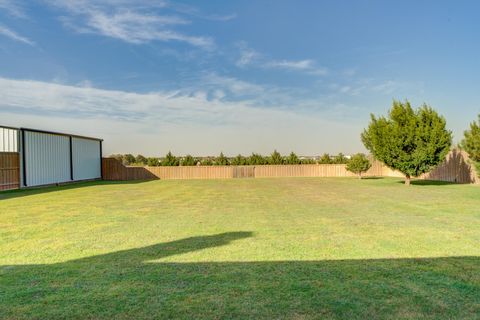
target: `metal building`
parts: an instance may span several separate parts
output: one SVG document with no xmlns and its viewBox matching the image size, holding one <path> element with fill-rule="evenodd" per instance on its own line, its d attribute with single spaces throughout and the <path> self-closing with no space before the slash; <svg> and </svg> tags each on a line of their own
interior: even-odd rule
<svg viewBox="0 0 480 320">
<path fill-rule="evenodd" d="M 102 177 L 101 167 L 102 151 L 102 139 L 81 136 L 26 128 L 22 128 L 0 127 L 0 152 L 9 153 L 19 153 L 19 167 L 20 187 L 29 187 L 63 183 L 77 181 L 99 179 Z"/>
</svg>

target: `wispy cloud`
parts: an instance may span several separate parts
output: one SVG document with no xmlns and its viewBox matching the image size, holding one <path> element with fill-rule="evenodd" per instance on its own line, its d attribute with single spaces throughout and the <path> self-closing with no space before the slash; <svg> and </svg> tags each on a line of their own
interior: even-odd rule
<svg viewBox="0 0 480 320">
<path fill-rule="evenodd" d="M 321 76 L 328 74 L 327 68 L 318 66 L 315 61 L 311 59 L 295 60 L 289 60 L 285 59 L 279 60 L 271 59 L 264 55 L 249 47 L 246 42 L 241 42 L 236 45 L 239 49 L 239 57 L 235 64 L 239 67 L 253 66 L 270 69 L 277 69 L 300 72 L 307 74 Z"/>
<path fill-rule="evenodd" d="M 249 47 L 244 41 L 237 43 L 237 47 L 239 48 L 240 52 L 240 56 L 236 62 L 235 64 L 239 67 L 243 67 L 247 66 L 251 64 L 261 57 L 261 55 L 256 51 Z"/>
<path fill-rule="evenodd" d="M 123 1 L 68 0 L 58 0 L 49 2 L 63 11 L 63 15 L 61 19 L 66 26 L 80 33 L 89 33 L 118 39 L 129 43 L 140 44 L 155 41 L 177 41 L 187 43 L 194 46 L 206 49 L 210 49 L 214 47 L 214 41 L 211 37 L 205 36 L 193 36 L 175 30 L 176 26 L 192 23 L 185 18 L 174 14 L 167 14 L 161 11 L 168 7 L 169 3 L 164 1 L 139 1 L 135 2 Z"/>
<path fill-rule="evenodd" d="M 19 42 L 33 46 L 36 44 L 31 40 L 26 37 L 20 35 L 15 32 L 4 26 L 0 25 L 0 35 L 6 36 L 7 37 L 15 41 Z"/>
<path fill-rule="evenodd" d="M 289 109 L 278 107 L 265 108 L 252 105 L 250 100 L 229 101 L 223 99 L 225 92 L 217 88 L 215 92 L 216 96 L 212 97 L 206 91 L 198 90 L 192 94 L 182 94 L 176 91 L 143 93 L 128 92 L 116 90 L 105 90 L 87 86 L 73 86 L 37 81 L 0 78 L 0 115 L 6 124 L 40 126 L 45 129 L 74 131 L 86 134 L 100 136 L 106 139 L 107 152 L 139 152 L 158 155 L 170 150 L 180 154 L 193 153 L 201 155 L 210 154 L 218 154 L 222 150 L 228 154 L 257 152 L 268 153 L 275 147 L 284 152 L 294 150 L 300 153 L 320 153 L 319 147 L 328 152 L 350 151 L 345 145 L 352 146 L 350 139 L 357 135 L 359 128 L 345 122 L 327 120 L 320 115 L 305 114 L 294 108 Z M 243 92 L 254 88 L 230 78 L 228 86 L 234 91 Z M 344 134 L 333 142 L 323 139 L 328 133 L 341 130 Z M 268 90 L 258 95 L 269 94 Z M 343 143 L 342 151 L 337 147 Z"/>
<path fill-rule="evenodd" d="M 268 67 L 277 68 L 281 68 L 297 70 L 307 70 L 312 68 L 314 63 L 313 60 L 306 59 L 308 60 L 290 61 L 286 60 L 274 61 L 270 61 L 265 64 Z"/>
<path fill-rule="evenodd" d="M 22 7 L 19 3 L 21 1 L 4 0 L 0 0 L 0 10 L 4 10 L 10 15 L 19 18 L 24 18 L 27 16 L 26 15 Z"/>
</svg>

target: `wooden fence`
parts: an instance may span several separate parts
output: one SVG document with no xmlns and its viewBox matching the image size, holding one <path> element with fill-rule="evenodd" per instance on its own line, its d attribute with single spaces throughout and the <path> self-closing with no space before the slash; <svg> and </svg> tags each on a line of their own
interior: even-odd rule
<svg viewBox="0 0 480 320">
<path fill-rule="evenodd" d="M 0 190 L 6 190 L 15 189 L 19 188 L 20 184 L 20 167 L 19 154 L 15 152 L 0 152 Z"/>
<path fill-rule="evenodd" d="M 117 160 L 106 157 L 103 161 L 103 168 L 104 180 L 142 180 L 165 179 L 214 179 L 247 178 L 290 177 L 351 177 L 356 175 L 346 170 L 346 165 L 340 164 L 286 165 L 233 166 L 195 166 L 173 167 L 125 167 Z M 461 183 L 474 183 L 479 182 L 477 175 L 465 152 L 458 150 L 452 150 L 448 155 L 446 160 L 438 167 L 428 174 L 422 175 L 419 179 L 447 181 Z M 371 177 L 375 176 L 382 177 L 404 177 L 401 173 L 388 168 L 379 161 L 373 160 L 371 169 L 362 176 Z"/>
<path fill-rule="evenodd" d="M 421 179 L 453 182 L 466 184 L 473 183 L 480 183 L 480 180 L 477 173 L 466 152 L 462 150 L 454 149 L 447 156 L 443 163 L 430 172 L 421 176 Z"/>
</svg>

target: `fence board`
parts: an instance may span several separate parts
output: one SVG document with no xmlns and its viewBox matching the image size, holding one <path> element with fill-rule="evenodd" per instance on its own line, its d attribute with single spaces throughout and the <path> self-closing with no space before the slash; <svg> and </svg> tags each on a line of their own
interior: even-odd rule
<svg viewBox="0 0 480 320">
<path fill-rule="evenodd" d="M 4 190 L 17 189 L 20 187 L 20 169 L 19 154 L 15 152 L 0 152 L 0 190 Z"/>
</svg>

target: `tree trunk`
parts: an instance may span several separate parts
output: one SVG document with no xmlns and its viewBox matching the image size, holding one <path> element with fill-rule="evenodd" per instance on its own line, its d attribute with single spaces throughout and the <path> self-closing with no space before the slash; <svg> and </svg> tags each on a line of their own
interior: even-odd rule
<svg viewBox="0 0 480 320">
<path fill-rule="evenodd" d="M 358 173 L 358 179 L 362 179 L 362 173 L 360 173 L 362 172 Z"/>
<path fill-rule="evenodd" d="M 405 184 L 406 186 L 410 186 L 411 182 L 411 179 L 410 175 L 407 174 L 405 178 Z"/>
</svg>

